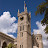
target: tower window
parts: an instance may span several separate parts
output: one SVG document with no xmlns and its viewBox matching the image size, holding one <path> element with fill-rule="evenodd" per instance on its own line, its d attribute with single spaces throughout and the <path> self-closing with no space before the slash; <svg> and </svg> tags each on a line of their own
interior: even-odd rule
<svg viewBox="0 0 48 48">
<path fill-rule="evenodd" d="M 22 36 L 23 38 L 23 34 L 22 32 Z"/>
<path fill-rule="evenodd" d="M 37 37 L 37 39 L 38 39 L 38 38 Z"/>
<path fill-rule="evenodd" d="M 21 38 L 21 34 L 20 32 L 20 36 Z"/>
<path fill-rule="evenodd" d="M 21 25 L 20 27 L 20 32 L 21 30 Z"/>
<path fill-rule="evenodd" d="M 24 30 L 24 25 L 20 26 L 20 31 L 23 30 Z"/>
<path fill-rule="evenodd" d="M 20 33 L 20 37 L 23 37 L 23 33 Z"/>
<path fill-rule="evenodd" d="M 23 44 L 22 47 L 23 48 Z"/>
<path fill-rule="evenodd" d="M 21 48 L 21 44 L 20 47 Z"/>
<path fill-rule="evenodd" d="M 31 25 L 28 25 L 28 29 L 30 26 Z"/>
<path fill-rule="evenodd" d="M 24 24 L 23 26 L 23 31 L 24 29 Z"/>
</svg>

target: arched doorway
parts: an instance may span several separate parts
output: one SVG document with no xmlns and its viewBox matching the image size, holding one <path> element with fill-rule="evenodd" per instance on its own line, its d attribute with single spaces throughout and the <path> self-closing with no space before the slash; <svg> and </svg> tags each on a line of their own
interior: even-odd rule
<svg viewBox="0 0 48 48">
<path fill-rule="evenodd" d="M 5 41 L 2 46 L 2 48 L 3 48 L 7 47 L 7 43 Z"/>
</svg>

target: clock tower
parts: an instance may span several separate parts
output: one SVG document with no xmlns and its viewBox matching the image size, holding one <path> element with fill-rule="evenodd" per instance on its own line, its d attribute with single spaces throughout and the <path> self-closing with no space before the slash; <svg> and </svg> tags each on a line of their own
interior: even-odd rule
<svg viewBox="0 0 48 48">
<path fill-rule="evenodd" d="M 19 13 L 21 12 L 18 10 L 18 27 L 17 40 L 17 48 L 32 48 L 32 44 L 31 31 L 31 13 L 29 12 L 28 14 L 27 9 L 25 2 L 24 3 L 24 12 Z"/>
</svg>

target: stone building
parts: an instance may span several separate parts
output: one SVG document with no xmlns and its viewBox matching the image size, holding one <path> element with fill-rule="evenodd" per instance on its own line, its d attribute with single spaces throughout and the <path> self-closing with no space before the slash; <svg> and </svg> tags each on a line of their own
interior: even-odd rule
<svg viewBox="0 0 48 48">
<path fill-rule="evenodd" d="M 10 43 L 14 43 L 14 39 L 7 35 L 1 32 L 0 33 L 0 48 L 4 48 L 5 47 Z"/>
<path fill-rule="evenodd" d="M 4 43 L 6 47 L 10 42 L 15 44 L 16 46 L 16 48 L 43 48 L 42 36 L 43 35 L 39 34 L 34 35 L 34 34 L 35 33 L 31 34 L 31 13 L 29 12 L 28 14 L 27 9 L 25 2 L 24 3 L 24 12 L 19 13 L 21 12 L 18 10 L 18 27 L 17 38 L 14 39 L 0 32 L 0 47 L 3 48 L 4 44 L 3 46 Z"/>
</svg>

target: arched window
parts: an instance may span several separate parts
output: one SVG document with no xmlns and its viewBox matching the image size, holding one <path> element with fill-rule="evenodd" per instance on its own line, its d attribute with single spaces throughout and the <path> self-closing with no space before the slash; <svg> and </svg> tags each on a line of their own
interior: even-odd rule
<svg viewBox="0 0 48 48">
<path fill-rule="evenodd" d="M 20 47 L 21 48 L 21 44 Z"/>
<path fill-rule="evenodd" d="M 20 45 L 20 48 L 23 48 L 23 45 Z"/>
<path fill-rule="evenodd" d="M 23 31 L 24 29 L 24 24 L 23 26 Z"/>
<path fill-rule="evenodd" d="M 23 37 L 23 32 L 20 32 L 20 37 Z"/>
<path fill-rule="evenodd" d="M 20 32 L 21 30 L 21 25 L 20 27 Z"/>
<path fill-rule="evenodd" d="M 23 38 L 23 34 L 22 32 L 22 36 Z"/>
<path fill-rule="evenodd" d="M 16 43 L 16 48 L 17 48 L 17 44 Z"/>
<path fill-rule="evenodd" d="M 20 24 L 20 31 L 24 30 L 24 25 L 22 24 Z"/>
<path fill-rule="evenodd" d="M 23 44 L 22 47 L 23 48 Z"/>
<path fill-rule="evenodd" d="M 31 25 L 28 25 L 28 29 L 30 26 Z"/>
<path fill-rule="evenodd" d="M 3 48 L 7 47 L 7 43 L 5 41 L 2 46 L 2 48 Z"/>
</svg>

